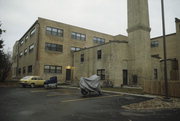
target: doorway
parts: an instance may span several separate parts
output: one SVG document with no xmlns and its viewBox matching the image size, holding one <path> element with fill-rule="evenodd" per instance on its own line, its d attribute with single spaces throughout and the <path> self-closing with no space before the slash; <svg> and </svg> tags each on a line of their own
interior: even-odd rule
<svg viewBox="0 0 180 121">
<path fill-rule="evenodd" d="M 66 69 L 66 80 L 69 80 L 67 81 L 71 80 L 71 69 Z"/>
<path fill-rule="evenodd" d="M 128 70 L 123 70 L 123 85 L 128 85 Z"/>
</svg>

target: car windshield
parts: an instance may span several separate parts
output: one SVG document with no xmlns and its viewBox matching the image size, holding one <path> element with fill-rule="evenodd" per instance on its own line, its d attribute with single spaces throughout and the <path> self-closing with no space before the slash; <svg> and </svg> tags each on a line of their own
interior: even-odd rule
<svg viewBox="0 0 180 121">
<path fill-rule="evenodd" d="M 26 76 L 26 77 L 21 78 L 23 79 L 28 79 L 32 77 L 30 76 Z"/>
</svg>

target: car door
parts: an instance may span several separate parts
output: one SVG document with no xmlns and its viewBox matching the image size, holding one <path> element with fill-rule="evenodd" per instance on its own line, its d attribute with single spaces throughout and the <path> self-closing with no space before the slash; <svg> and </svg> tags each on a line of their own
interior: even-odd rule
<svg viewBox="0 0 180 121">
<path fill-rule="evenodd" d="M 39 85 L 44 85 L 44 80 L 42 78 L 38 77 L 37 80 Z"/>
<path fill-rule="evenodd" d="M 34 77 L 31 79 L 31 83 L 35 83 L 33 84 L 38 85 L 37 79 L 38 78 Z"/>
</svg>

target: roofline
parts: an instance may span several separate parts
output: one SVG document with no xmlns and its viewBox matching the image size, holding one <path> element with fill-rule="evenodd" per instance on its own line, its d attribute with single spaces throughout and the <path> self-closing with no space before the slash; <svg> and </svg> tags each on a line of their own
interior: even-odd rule
<svg viewBox="0 0 180 121">
<path fill-rule="evenodd" d="M 91 47 L 85 48 L 80 49 L 82 50 L 75 51 L 73 52 L 78 52 L 84 50 L 93 48 L 105 45 L 112 43 L 128 43 L 128 41 L 126 40 L 118 41 L 120 40 L 112 40 L 103 44 L 97 45 Z"/>
<path fill-rule="evenodd" d="M 175 17 L 175 21 L 176 23 L 180 22 L 180 19 L 176 18 Z"/>
<path fill-rule="evenodd" d="M 175 33 L 170 33 L 172 34 L 167 34 L 166 37 L 168 36 L 172 36 L 177 34 Z M 152 38 L 151 39 L 151 40 L 159 38 L 162 38 L 164 36 L 160 36 Z"/>
<path fill-rule="evenodd" d="M 107 35 L 114 37 L 118 35 L 113 35 L 106 33 L 101 32 L 89 29 L 77 26 L 65 23 L 54 20 L 44 18 L 40 17 L 37 18 L 42 19 L 43 19 L 54 22 L 66 25 L 79 28 L 82 29 L 88 30 L 93 32 L 97 32 L 102 34 Z M 118 34 L 119 35 L 127 37 L 126 35 Z"/>
<path fill-rule="evenodd" d="M 18 41 L 25 37 L 26 34 L 27 36 L 27 34 L 38 22 L 38 20 L 36 20 L 32 26 L 31 24 L 31 26 L 26 32 Z"/>
</svg>

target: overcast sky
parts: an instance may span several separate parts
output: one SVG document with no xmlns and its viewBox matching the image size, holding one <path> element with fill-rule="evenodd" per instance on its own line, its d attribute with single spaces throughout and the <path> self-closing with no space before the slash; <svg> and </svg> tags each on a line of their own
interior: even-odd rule
<svg viewBox="0 0 180 121">
<path fill-rule="evenodd" d="M 9 49 L 11 50 L 16 40 L 19 40 L 32 24 L 36 21 L 38 17 L 41 17 L 73 25 L 93 30 L 109 34 L 114 35 L 120 34 L 127 35 L 126 28 L 127 30 L 127 0 L 0 0 L 0 20 L 3 25 L 2 26 L 3 29 L 6 29 L 7 32 L 2 36 L 5 41 L 5 50 Z M 149 0 L 150 25 L 152 29 L 151 33 L 151 37 L 162 36 L 161 17 L 161 0 Z M 166 34 L 175 33 L 175 17 L 180 18 L 180 0 L 164 0 L 165 4 L 166 28 Z"/>
</svg>

